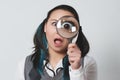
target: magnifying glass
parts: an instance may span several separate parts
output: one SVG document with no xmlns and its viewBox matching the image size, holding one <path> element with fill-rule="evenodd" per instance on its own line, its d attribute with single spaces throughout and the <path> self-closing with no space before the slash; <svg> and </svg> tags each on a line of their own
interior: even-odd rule
<svg viewBox="0 0 120 80">
<path fill-rule="evenodd" d="M 58 20 L 56 29 L 59 35 L 63 37 L 71 40 L 72 39 L 77 36 L 77 35 L 79 31 L 79 26 L 78 22 L 74 17 L 70 16 L 64 16 L 62 17 Z"/>
</svg>

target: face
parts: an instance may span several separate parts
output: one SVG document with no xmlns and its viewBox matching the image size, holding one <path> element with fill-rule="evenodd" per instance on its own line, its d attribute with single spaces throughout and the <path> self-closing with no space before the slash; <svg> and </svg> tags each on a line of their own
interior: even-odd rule
<svg viewBox="0 0 120 80">
<path fill-rule="evenodd" d="M 49 18 L 44 27 L 44 32 L 46 33 L 46 37 L 48 42 L 48 49 L 54 51 L 55 52 L 62 53 L 66 53 L 67 47 L 69 42 L 68 39 L 62 37 L 58 34 L 56 30 L 56 26 L 57 22 L 59 19 L 60 18 L 64 16 L 73 16 L 73 14 L 67 11 L 59 9 L 60 10 L 56 10 L 52 12 Z"/>
</svg>

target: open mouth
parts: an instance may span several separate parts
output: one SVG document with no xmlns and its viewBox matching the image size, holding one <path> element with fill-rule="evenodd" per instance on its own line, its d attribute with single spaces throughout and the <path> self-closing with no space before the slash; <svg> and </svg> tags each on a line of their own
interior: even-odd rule
<svg viewBox="0 0 120 80">
<path fill-rule="evenodd" d="M 55 38 L 54 40 L 55 46 L 61 46 L 63 41 L 61 38 Z"/>
</svg>

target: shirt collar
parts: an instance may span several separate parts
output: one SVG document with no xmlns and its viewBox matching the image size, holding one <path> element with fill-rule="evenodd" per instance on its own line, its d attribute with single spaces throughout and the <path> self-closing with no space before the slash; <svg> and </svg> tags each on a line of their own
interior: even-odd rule
<svg viewBox="0 0 120 80">
<path fill-rule="evenodd" d="M 57 74 L 57 72 L 59 68 L 63 68 L 63 64 L 62 64 L 62 61 L 63 59 L 62 59 L 57 63 L 56 67 L 53 69 L 51 65 L 49 62 L 46 64 L 47 61 L 46 60 L 44 60 L 44 66 L 46 63 L 45 70 L 46 70 L 46 72 L 52 77 L 54 76 L 54 74 Z M 50 70 L 50 69 L 52 69 Z M 49 68 L 49 69 L 48 69 Z M 51 71 L 52 70 L 52 71 Z"/>
</svg>

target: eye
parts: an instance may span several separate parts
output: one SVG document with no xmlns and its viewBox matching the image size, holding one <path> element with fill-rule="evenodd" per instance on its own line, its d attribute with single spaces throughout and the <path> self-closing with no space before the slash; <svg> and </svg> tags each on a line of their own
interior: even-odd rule
<svg viewBox="0 0 120 80">
<path fill-rule="evenodd" d="M 52 22 L 52 25 L 55 26 L 57 25 L 57 22 Z"/>
</svg>

